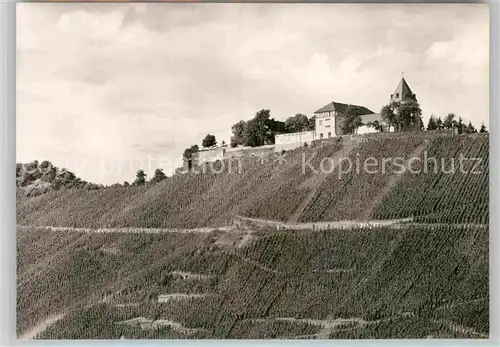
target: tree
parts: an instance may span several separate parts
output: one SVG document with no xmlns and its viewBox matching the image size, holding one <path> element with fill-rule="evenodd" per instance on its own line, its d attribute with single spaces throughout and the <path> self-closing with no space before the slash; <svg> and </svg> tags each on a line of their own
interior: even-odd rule
<svg viewBox="0 0 500 347">
<path fill-rule="evenodd" d="M 256 113 L 254 117 L 248 121 L 240 121 L 232 126 L 231 147 L 236 147 L 240 145 L 249 146 L 258 146 L 274 144 L 275 140 L 275 135 L 278 133 L 285 133 L 286 129 L 285 122 L 278 121 L 270 118 L 270 110 L 266 109 L 262 109 Z"/>
<path fill-rule="evenodd" d="M 246 146 L 252 146 L 250 147 L 261 146 L 266 144 L 266 139 L 268 135 L 268 131 L 267 127 L 265 123 L 262 119 L 257 119 L 255 118 L 248 121 L 245 133 L 244 144 Z"/>
<path fill-rule="evenodd" d="M 444 129 L 444 125 L 442 120 L 441 117 L 438 117 L 437 121 L 436 122 L 437 128 L 438 130 L 442 130 Z"/>
<path fill-rule="evenodd" d="M 308 130 L 310 131 L 314 131 L 315 129 L 316 118 L 317 117 L 313 116 L 309 119 L 309 123 Z"/>
<path fill-rule="evenodd" d="M 207 134 L 203 140 L 202 141 L 202 146 L 206 148 L 215 146 L 217 143 L 216 138 L 215 136 L 211 134 Z"/>
<path fill-rule="evenodd" d="M 425 127 L 421 114 L 418 117 L 419 126 L 419 130 L 422 131 L 426 130 L 425 129 Z"/>
<path fill-rule="evenodd" d="M 413 130 L 415 129 L 422 130 L 421 111 L 419 104 L 416 100 L 408 100 L 408 101 L 397 103 L 397 112 L 400 124 L 400 130 L 406 131 L 407 130 Z"/>
<path fill-rule="evenodd" d="M 156 183 L 160 182 L 168 177 L 164 174 L 163 169 L 157 168 L 154 173 L 154 175 L 152 179 L 151 178 L 151 182 Z"/>
<path fill-rule="evenodd" d="M 128 187 L 129 185 L 128 181 L 124 181 L 123 185 L 124 187 Z"/>
<path fill-rule="evenodd" d="M 477 133 L 477 130 L 476 129 L 470 121 L 469 122 L 466 128 L 465 132 L 468 133 Z"/>
<path fill-rule="evenodd" d="M 394 130 L 397 131 L 399 130 L 398 127 L 399 120 L 395 112 L 395 109 L 398 103 L 394 102 L 393 102 L 388 105 L 383 106 L 380 112 L 381 114 L 382 119 L 387 123 L 389 127 L 394 127 Z"/>
<path fill-rule="evenodd" d="M 402 102 L 392 101 L 390 104 L 383 106 L 380 113 L 382 118 L 389 126 L 393 127 L 396 132 L 400 131 L 413 130 L 415 129 L 424 130 L 423 122 L 421 116 L 422 114 L 419 103 L 415 100 L 409 100 Z"/>
<path fill-rule="evenodd" d="M 486 133 L 488 132 L 486 126 L 484 124 L 483 122 L 479 131 L 481 133 Z"/>
<path fill-rule="evenodd" d="M 266 109 L 262 109 L 255 114 L 254 118 L 246 122 L 245 121 L 241 121 L 233 125 L 232 128 L 233 135 L 231 138 L 231 147 L 235 147 L 239 145 L 250 146 L 260 146 L 274 143 L 274 137 L 277 132 L 285 132 L 285 126 L 283 122 L 280 122 L 270 118 L 270 110 Z"/>
<path fill-rule="evenodd" d="M 50 162 L 46 160 L 45 160 L 41 162 L 39 166 L 41 170 L 42 169 L 47 169 L 51 166 L 52 166 Z"/>
<path fill-rule="evenodd" d="M 465 132 L 466 125 L 464 123 L 462 118 L 460 116 L 458 120 L 456 123 L 456 128 L 458 129 L 458 133 L 461 134 Z"/>
<path fill-rule="evenodd" d="M 146 180 L 146 176 L 147 176 L 143 170 L 141 169 L 139 170 L 138 170 L 136 174 L 136 178 L 133 183 L 134 186 L 141 186 L 145 184 Z"/>
<path fill-rule="evenodd" d="M 233 148 L 238 146 L 239 145 L 244 145 L 245 143 L 245 137 L 247 125 L 248 124 L 244 121 L 242 120 L 232 126 L 232 131 L 233 135 L 230 140 L 230 144 Z"/>
<path fill-rule="evenodd" d="M 456 120 L 455 119 L 456 115 L 453 113 L 449 113 L 446 117 L 443 123 L 443 125 L 445 129 L 451 129 L 455 128 L 456 124 Z"/>
<path fill-rule="evenodd" d="M 366 125 L 369 127 L 373 127 L 376 131 L 381 132 L 385 131 L 384 130 L 384 128 L 382 124 L 377 120 L 371 122 L 368 122 Z"/>
<path fill-rule="evenodd" d="M 342 125 L 342 130 L 344 134 L 350 134 L 355 133 L 358 127 L 362 126 L 363 125 L 362 120 L 360 116 L 360 112 L 359 107 L 350 105 L 348 105 L 345 110 L 344 117 L 344 121 Z"/>
<path fill-rule="evenodd" d="M 265 122 L 267 129 L 266 144 L 274 144 L 275 142 L 275 135 L 278 134 L 282 133 L 286 133 L 286 131 L 285 122 L 275 120 L 274 118 L 270 119 L 267 119 Z"/>
<path fill-rule="evenodd" d="M 308 131 L 310 127 L 310 122 L 307 116 L 299 113 L 292 117 L 289 117 L 285 122 L 285 132 L 290 133 Z"/>
<path fill-rule="evenodd" d="M 428 122 L 427 129 L 427 130 L 431 131 L 433 130 L 437 130 L 438 128 L 437 120 L 435 116 L 433 115 L 431 115 Z"/>
</svg>

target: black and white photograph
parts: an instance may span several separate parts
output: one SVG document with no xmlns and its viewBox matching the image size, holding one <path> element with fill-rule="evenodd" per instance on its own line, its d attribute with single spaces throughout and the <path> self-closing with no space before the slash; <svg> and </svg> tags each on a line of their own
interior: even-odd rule
<svg viewBox="0 0 500 347">
<path fill-rule="evenodd" d="M 130 340 L 213 339 L 236 340 L 488 339 L 490 335 L 489 137 L 490 89 L 490 5 L 486 4 L 173 3 L 18 3 L 16 7 L 16 335 L 21 340 Z"/>
</svg>

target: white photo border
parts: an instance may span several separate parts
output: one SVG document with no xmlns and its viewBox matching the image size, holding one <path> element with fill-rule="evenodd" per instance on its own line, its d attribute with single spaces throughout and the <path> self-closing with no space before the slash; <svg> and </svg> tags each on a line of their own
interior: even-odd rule
<svg viewBox="0 0 500 347">
<path fill-rule="evenodd" d="M 16 0 L 0 0 L 0 131 L 0 268 L 0 346 L 107 346 L 111 345 L 122 346 L 183 346 L 188 345 L 238 346 L 258 344 L 262 346 L 279 346 L 288 345 L 307 346 L 311 344 L 326 346 L 334 345 L 383 345 L 405 346 L 412 345 L 441 346 L 488 346 L 500 345 L 499 293 L 500 239 L 500 214 L 498 210 L 500 203 L 500 185 L 498 179 L 500 175 L 500 137 L 499 79 L 500 75 L 499 60 L 500 5 L 498 0 L 484 1 L 336 1 L 329 0 L 301 1 L 305 3 L 319 2 L 324 3 L 468 3 L 488 2 L 490 6 L 490 155 L 490 235 L 490 339 L 486 340 L 333 340 L 326 341 L 216 340 L 147 340 L 125 341 L 116 340 L 46 341 L 19 341 L 16 337 L 16 218 L 16 189 L 15 185 L 16 137 Z"/>
</svg>

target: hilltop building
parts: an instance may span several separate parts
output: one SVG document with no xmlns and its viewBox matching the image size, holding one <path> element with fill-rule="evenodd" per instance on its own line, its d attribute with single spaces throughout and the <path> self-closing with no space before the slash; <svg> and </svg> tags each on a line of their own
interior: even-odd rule
<svg viewBox="0 0 500 347">
<path fill-rule="evenodd" d="M 333 101 L 314 112 L 316 123 L 315 130 L 317 139 L 328 138 L 338 136 L 343 134 L 342 127 L 346 109 L 350 106 L 356 107 L 360 111 L 363 123 L 367 123 L 368 121 L 366 116 L 370 116 L 370 120 L 378 118 L 373 116 L 375 113 L 366 107 L 357 105 L 351 105 Z M 364 133 L 368 131 L 364 129 Z"/>
<path fill-rule="evenodd" d="M 283 146 L 287 144 L 297 143 L 301 144 L 310 142 L 316 140 L 345 135 L 342 129 L 346 110 L 348 106 L 354 106 L 358 109 L 363 125 L 356 129 L 357 134 L 373 133 L 381 131 L 386 132 L 394 132 L 393 127 L 389 127 L 387 123 L 382 119 L 381 113 L 376 113 L 364 106 L 347 104 L 335 101 L 333 101 L 314 112 L 315 120 L 315 131 L 277 135 L 275 140 L 277 145 Z M 410 100 L 416 101 L 416 95 L 413 93 L 405 79 L 402 77 L 394 93 L 390 95 L 390 102 L 406 102 Z M 419 129 L 419 123 L 415 127 Z M 374 126 L 378 123 L 378 127 Z"/>
<path fill-rule="evenodd" d="M 377 132 L 373 124 L 377 121 L 382 126 L 384 131 L 390 131 L 379 113 L 375 113 L 366 107 L 358 105 L 351 105 L 334 101 L 314 112 L 316 122 L 315 131 L 315 135 L 316 139 L 321 139 L 344 135 L 342 128 L 343 126 L 346 109 L 350 106 L 356 107 L 361 114 L 360 115 L 363 125 L 357 129 L 356 133 L 359 134 Z"/>
<path fill-rule="evenodd" d="M 416 94 L 413 93 L 409 86 L 404 78 L 403 76 L 395 91 L 391 96 L 390 101 L 393 102 L 397 102 L 404 103 L 410 101 L 417 101 Z M 420 117 L 416 117 L 416 122 L 414 126 L 416 130 L 420 130 Z"/>
<path fill-rule="evenodd" d="M 247 148 L 220 148 L 200 151 L 197 155 L 199 162 L 208 162 L 230 157 L 240 156 L 246 153 L 256 153 L 261 151 L 276 151 L 287 150 L 303 146 L 305 143 L 309 144 L 316 140 L 331 138 L 345 135 L 342 129 L 346 111 L 349 106 L 355 106 L 359 112 L 363 125 L 356 129 L 356 134 L 362 134 L 380 132 L 393 132 L 394 128 L 389 126 L 382 118 L 381 113 L 376 113 L 364 106 L 344 103 L 333 101 L 314 112 L 315 120 L 315 130 L 302 132 L 280 134 L 275 136 L 275 144 L 266 146 Z M 416 95 L 413 93 L 405 79 L 402 77 L 394 93 L 390 95 L 389 102 L 406 102 L 410 100 L 416 101 Z M 284 128 L 284 122 L 276 122 L 276 129 Z M 416 124 L 416 128 L 420 129 L 419 124 Z"/>
</svg>

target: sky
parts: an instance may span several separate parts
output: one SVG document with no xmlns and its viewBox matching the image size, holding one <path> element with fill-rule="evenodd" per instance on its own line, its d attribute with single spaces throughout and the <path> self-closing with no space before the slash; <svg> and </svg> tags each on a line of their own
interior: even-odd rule
<svg viewBox="0 0 500 347">
<path fill-rule="evenodd" d="M 489 16 L 487 4 L 428 4 L 422 5 L 368 4 L 349 5 L 329 4 L 106 4 L 75 3 L 71 4 L 23 3 L 17 6 L 17 162 L 49 160 L 56 166 L 66 168 L 88 181 L 106 184 L 133 180 L 138 169 L 143 169 L 150 178 L 156 168 L 163 168 L 167 174 L 180 165 L 183 150 L 193 144 L 201 145 L 202 138 L 208 133 L 214 134 L 219 142 L 230 140 L 231 126 L 241 120 L 250 120 L 259 109 L 270 109 L 272 118 L 283 120 L 298 113 L 312 116 L 314 111 L 332 101 L 363 105 L 376 112 L 389 101 L 403 74 L 421 106 L 425 123 L 430 114 L 443 117 L 452 112 L 479 127 L 482 122 L 489 126 Z"/>
</svg>

